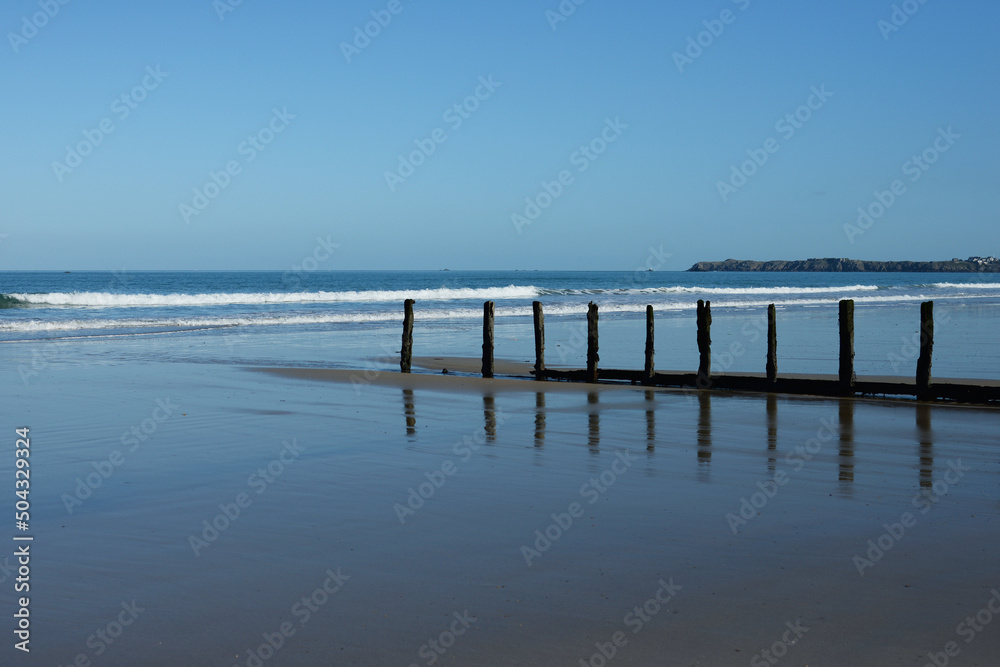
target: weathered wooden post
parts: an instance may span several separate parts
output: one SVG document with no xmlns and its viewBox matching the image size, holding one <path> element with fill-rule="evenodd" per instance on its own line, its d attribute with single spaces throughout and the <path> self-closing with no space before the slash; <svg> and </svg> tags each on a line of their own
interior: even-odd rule
<svg viewBox="0 0 1000 667">
<path fill-rule="evenodd" d="M 586 376 L 587 382 L 596 383 L 598 380 L 598 363 L 599 359 L 598 348 L 598 307 L 595 303 L 590 302 L 588 308 L 588 340 L 587 363 L 587 371 Z"/>
<path fill-rule="evenodd" d="M 400 363 L 400 368 L 403 373 L 409 373 L 411 369 L 412 361 L 413 309 L 414 299 L 406 299 L 404 303 L 404 317 Z"/>
<path fill-rule="evenodd" d="M 933 398 L 930 390 L 932 358 L 934 339 L 933 301 L 921 303 L 920 320 L 920 350 L 916 372 L 916 391 L 918 400 L 929 400 Z"/>
<path fill-rule="evenodd" d="M 766 375 L 769 383 L 774 384 L 777 380 L 777 345 L 776 322 L 776 309 L 774 304 L 768 305 L 768 327 L 767 350 Z"/>
<path fill-rule="evenodd" d="M 842 394 L 847 395 L 854 394 L 856 379 L 854 364 L 855 351 L 854 346 L 854 308 L 855 304 L 853 300 L 840 300 L 839 306 L 840 351 L 839 382 Z"/>
<path fill-rule="evenodd" d="M 650 384 L 653 382 L 654 372 L 654 312 L 652 305 L 647 305 L 646 314 L 646 338 L 645 351 L 644 384 Z"/>
<path fill-rule="evenodd" d="M 534 367 L 536 380 L 544 380 L 545 361 L 544 356 L 545 341 L 544 324 L 544 315 L 542 303 L 538 301 L 533 301 L 533 308 L 534 336 L 535 344 L 535 365 Z"/>
<path fill-rule="evenodd" d="M 712 321 L 710 306 L 710 301 L 699 300 L 697 304 L 697 340 L 700 358 L 697 382 L 698 388 L 709 388 L 711 381 L 711 344 L 710 329 Z"/>
<path fill-rule="evenodd" d="M 485 301 L 484 306 L 483 341 L 482 350 L 482 376 L 485 378 L 494 378 L 494 325 L 495 305 L 493 301 Z"/>
</svg>

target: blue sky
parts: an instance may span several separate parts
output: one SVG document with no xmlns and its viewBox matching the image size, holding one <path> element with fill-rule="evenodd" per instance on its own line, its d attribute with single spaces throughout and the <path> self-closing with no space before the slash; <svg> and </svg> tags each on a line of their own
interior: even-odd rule
<svg viewBox="0 0 1000 667">
<path fill-rule="evenodd" d="M 583 2 L 539 0 L 476 3 L 420 0 L 265 3 L 203 0 L 160 3 L 8 0 L 0 11 L 0 78 L 5 122 L 0 127 L 0 269 L 286 269 L 313 253 L 320 238 L 340 244 L 322 269 L 635 269 L 657 248 L 672 255 L 656 268 L 679 271 L 697 260 L 838 257 L 923 260 L 996 253 L 1000 147 L 997 26 L 1000 6 L 992 2 L 838 2 Z M 933 165 L 910 162 L 926 152 Z M 859 206 L 872 216 L 859 225 Z"/>
</svg>

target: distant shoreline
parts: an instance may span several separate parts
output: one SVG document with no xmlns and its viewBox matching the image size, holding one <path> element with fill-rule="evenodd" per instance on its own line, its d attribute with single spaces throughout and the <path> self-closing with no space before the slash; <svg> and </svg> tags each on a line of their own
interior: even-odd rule
<svg viewBox="0 0 1000 667">
<path fill-rule="evenodd" d="M 688 271 L 693 272 L 728 271 L 751 272 L 872 272 L 955 273 L 1000 273 L 1000 259 L 989 257 L 973 257 L 963 260 L 957 258 L 945 261 L 878 261 L 831 258 L 786 261 L 782 260 L 763 261 L 730 259 L 714 262 L 696 262 Z"/>
</svg>

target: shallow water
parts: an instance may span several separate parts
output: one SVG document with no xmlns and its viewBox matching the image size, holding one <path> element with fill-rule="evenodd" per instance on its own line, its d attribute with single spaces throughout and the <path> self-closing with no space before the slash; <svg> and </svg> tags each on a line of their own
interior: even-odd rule
<svg viewBox="0 0 1000 667">
<path fill-rule="evenodd" d="M 696 369 L 695 304 L 699 298 L 712 301 L 714 369 L 719 372 L 764 371 L 767 303 L 777 304 L 780 373 L 837 373 L 837 300 L 850 297 L 856 300 L 856 362 L 858 374 L 913 376 L 918 349 L 919 303 L 932 298 L 936 304 L 935 376 L 1000 379 L 1000 354 L 990 342 L 1000 322 L 1000 274 L 883 274 L 620 272 L 164 272 L 0 273 L 0 343 L 29 342 L 3 351 L 20 370 L 100 358 L 106 349 L 138 359 L 173 359 L 234 363 L 353 367 L 399 351 L 403 298 L 416 298 L 415 355 L 478 356 L 481 343 L 482 302 L 496 301 L 496 356 L 512 360 L 534 359 L 531 302 L 540 299 L 546 312 L 548 362 L 553 365 L 585 366 L 587 302 L 600 306 L 601 365 L 608 369 L 643 367 L 646 304 L 655 305 L 657 367 L 666 371 Z"/>
</svg>

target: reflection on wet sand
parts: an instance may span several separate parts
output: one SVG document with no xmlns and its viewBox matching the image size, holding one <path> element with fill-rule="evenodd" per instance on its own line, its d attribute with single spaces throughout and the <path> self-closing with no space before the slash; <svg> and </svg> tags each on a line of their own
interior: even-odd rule
<svg viewBox="0 0 1000 667">
<path fill-rule="evenodd" d="M 711 394 L 707 391 L 702 391 L 699 395 L 699 412 L 697 434 L 697 456 L 699 464 L 705 464 L 706 468 L 710 464 L 712 455 L 711 448 L 712 443 L 711 404 L 712 399 Z"/>
<path fill-rule="evenodd" d="M 646 413 L 647 450 L 651 452 L 655 449 L 656 427 L 655 410 L 656 406 L 655 401 L 655 392 L 648 389 L 645 393 L 645 397 L 648 407 Z"/>
<path fill-rule="evenodd" d="M 854 493 L 855 471 L 855 417 L 857 402 L 851 399 L 841 399 L 837 401 L 839 429 L 837 470 L 841 493 Z M 933 406 L 921 402 L 915 406 L 916 438 L 919 449 L 919 484 L 921 488 L 931 488 L 933 484 L 934 451 L 932 416 Z M 708 481 L 712 456 L 712 407 L 713 395 L 709 392 L 698 392 L 698 414 L 695 437 L 700 480 Z M 769 393 L 765 398 L 766 424 L 766 455 L 768 475 L 773 477 L 778 467 L 779 396 Z M 670 402 L 657 402 L 658 391 L 643 390 L 645 403 L 642 409 L 644 417 L 639 416 L 638 411 L 631 413 L 638 427 L 644 418 L 646 450 L 651 455 L 655 454 L 657 433 L 657 410 Z M 589 391 L 586 395 L 586 408 L 588 427 L 587 445 L 591 453 L 600 454 L 601 436 L 601 392 Z M 546 443 L 548 392 L 539 391 L 534 393 L 534 446 L 541 449 Z M 488 444 L 497 442 L 498 417 L 496 399 L 493 394 L 484 394 L 482 398 L 485 439 Z M 402 389 L 406 434 L 411 441 L 417 438 L 416 398 L 414 389 Z"/>
<path fill-rule="evenodd" d="M 417 433 L 416 426 L 416 419 L 414 399 L 414 392 L 410 389 L 402 389 L 403 399 L 404 413 L 406 428 L 406 434 L 410 440 L 415 438 Z"/>
<path fill-rule="evenodd" d="M 497 421 L 496 416 L 495 397 L 490 394 L 483 395 L 483 406 L 485 426 L 484 427 L 487 442 L 492 443 L 496 441 L 496 429 Z"/>
<path fill-rule="evenodd" d="M 842 399 L 839 406 L 839 423 L 840 427 L 839 444 L 839 481 L 849 486 L 842 487 L 842 491 L 850 491 L 850 484 L 854 482 L 854 425 L 855 401 L 850 399 Z"/>
<path fill-rule="evenodd" d="M 534 441 L 536 447 L 543 447 L 545 438 L 546 418 L 545 406 L 546 408 L 546 395 L 542 392 L 536 393 L 535 409 L 535 422 Z"/>
<path fill-rule="evenodd" d="M 921 488 L 931 488 L 933 484 L 933 468 L 934 464 L 933 445 L 933 436 L 931 418 L 931 406 L 925 403 L 918 403 L 916 407 L 916 420 L 919 442 L 919 484 Z"/>
<path fill-rule="evenodd" d="M 587 396 L 588 408 L 588 445 L 592 453 L 598 453 L 600 445 L 600 416 L 598 407 L 599 401 L 599 392 L 588 392 Z"/>
<path fill-rule="evenodd" d="M 768 459 L 768 464 L 767 469 L 770 476 L 774 475 L 776 468 L 777 434 L 777 426 L 778 422 L 777 411 L 777 398 L 775 394 L 768 394 L 766 400 L 767 423 Z"/>
</svg>

